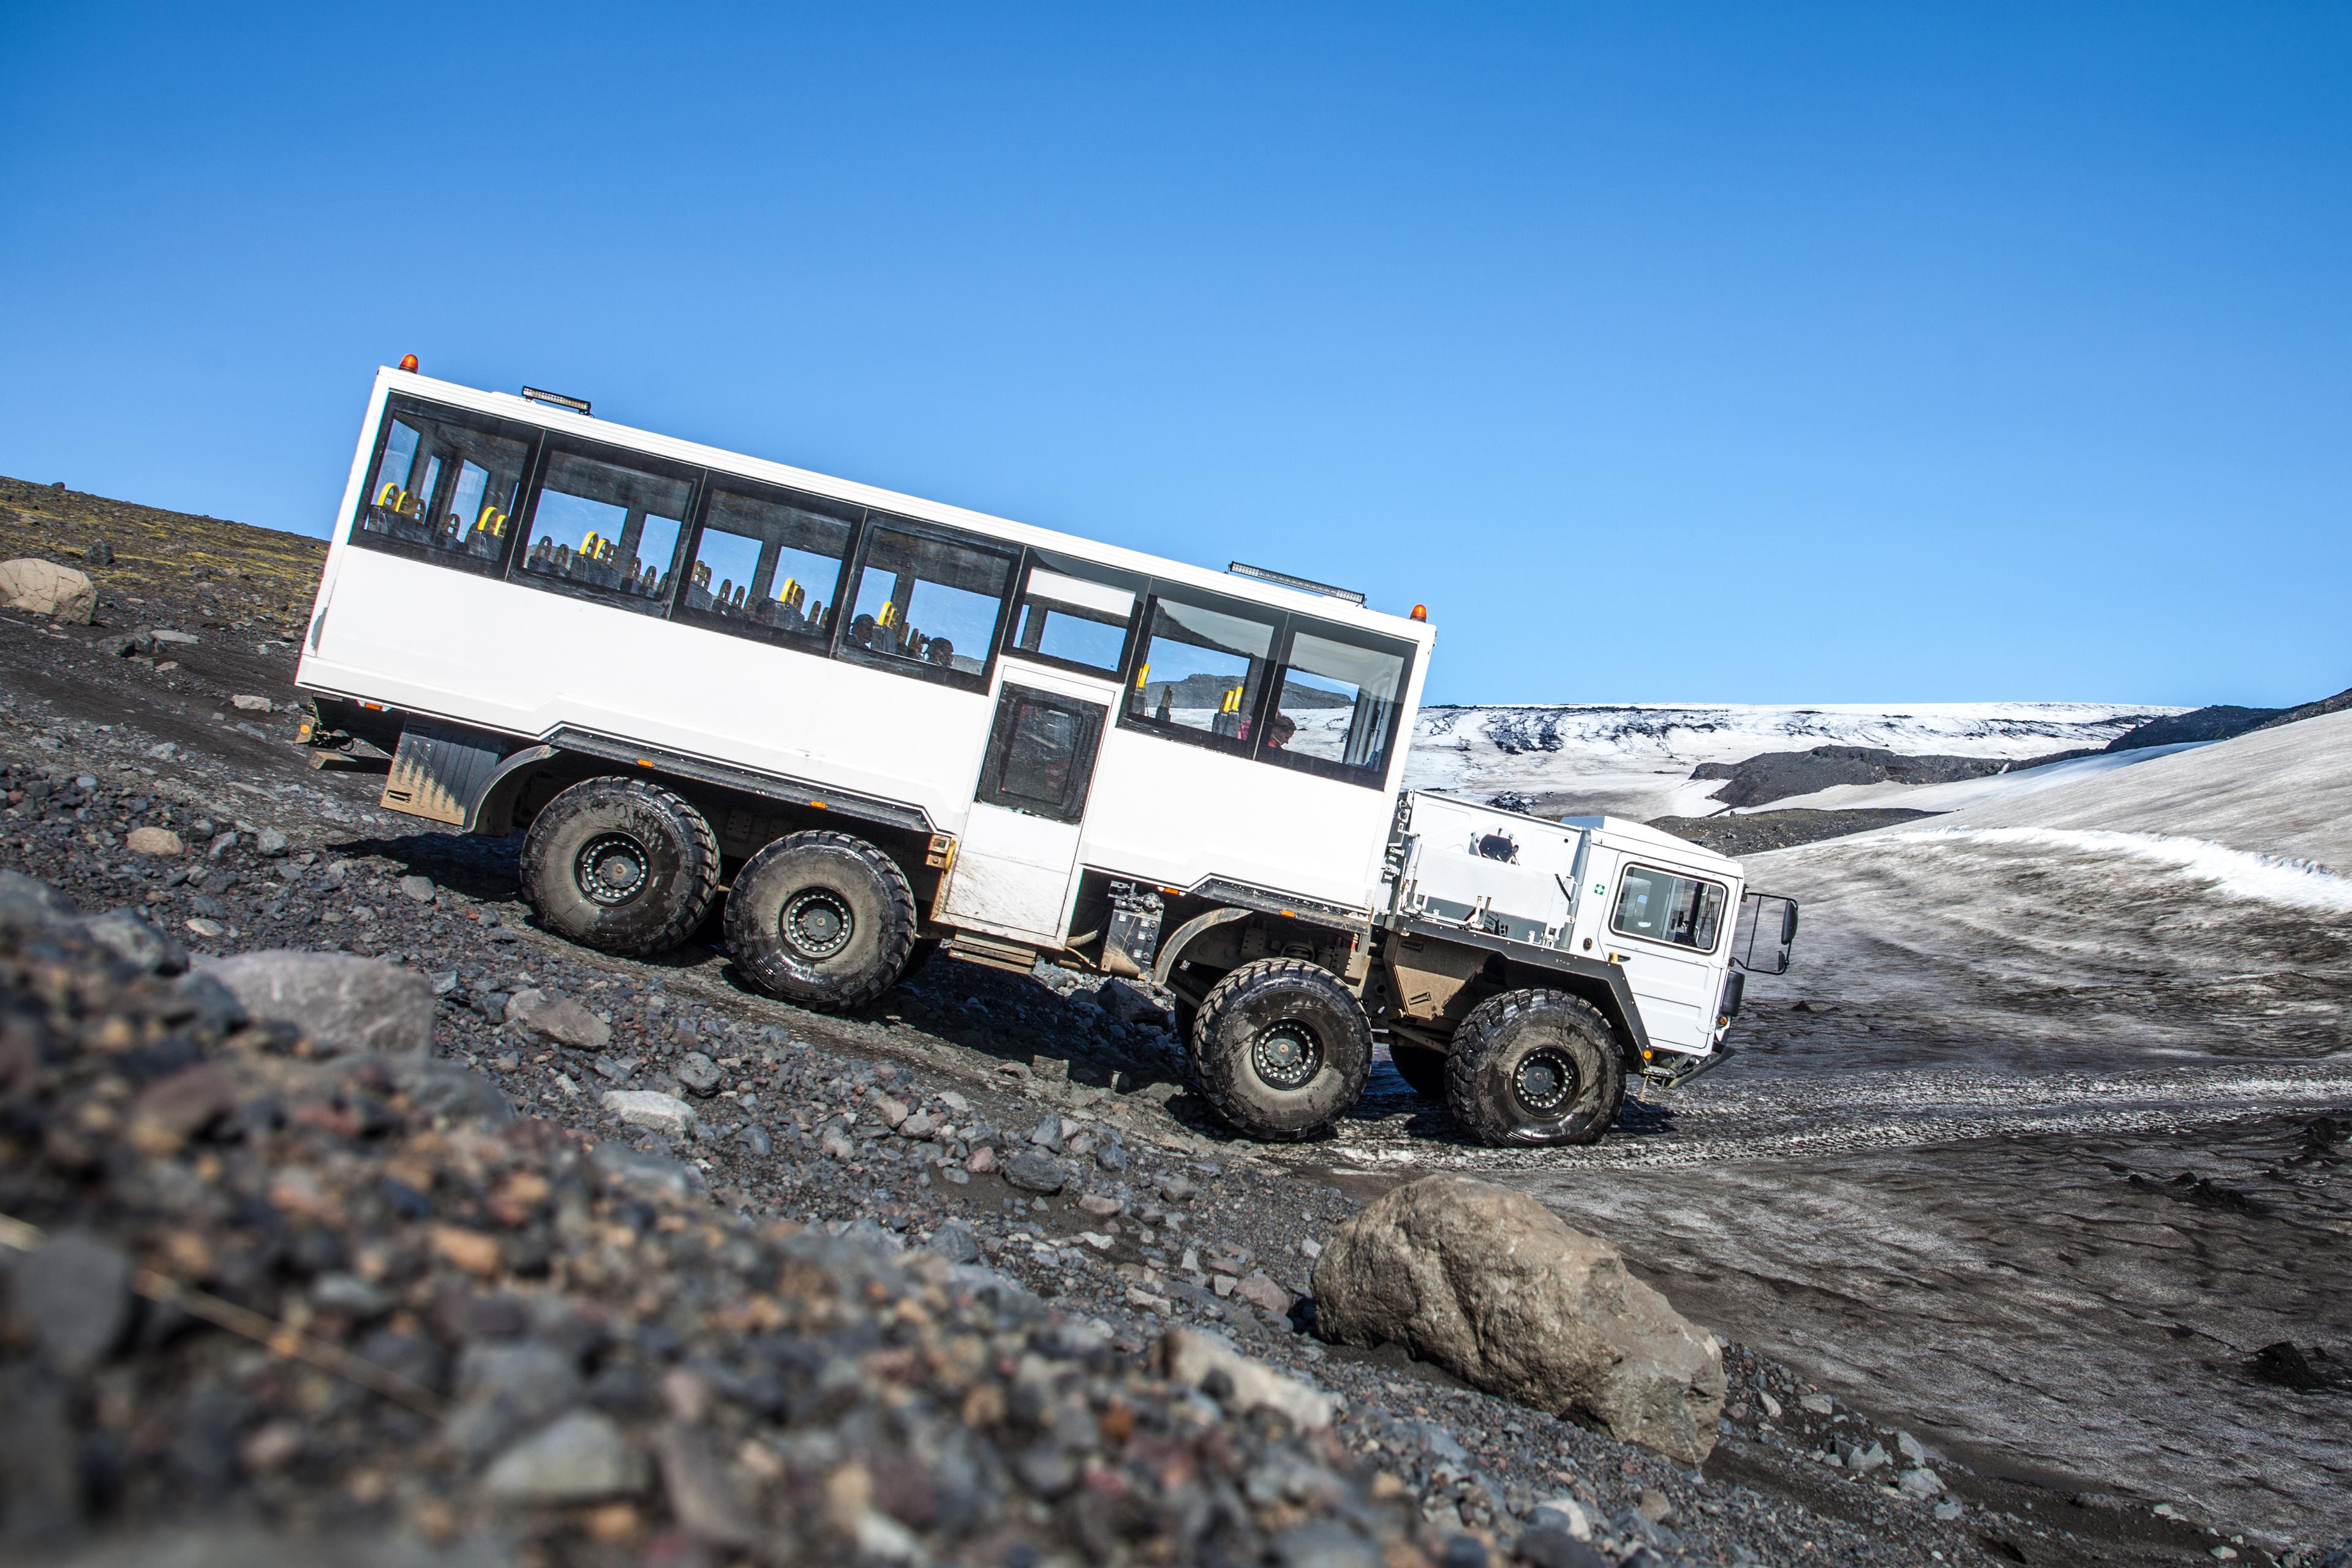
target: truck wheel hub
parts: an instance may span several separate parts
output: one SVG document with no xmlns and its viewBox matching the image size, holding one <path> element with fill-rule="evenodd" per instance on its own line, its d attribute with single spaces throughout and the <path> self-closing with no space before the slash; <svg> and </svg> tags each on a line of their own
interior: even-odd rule
<svg viewBox="0 0 2352 1568">
<path fill-rule="evenodd" d="M 1269 1087 L 1280 1090 L 1293 1090 L 1303 1087 L 1315 1077 L 1321 1065 L 1322 1052 L 1319 1040 L 1314 1031 L 1297 1020 L 1284 1019 L 1259 1032 L 1252 1045 L 1252 1065 L 1258 1077 Z"/>
<path fill-rule="evenodd" d="M 1514 1094 L 1527 1110 L 1537 1115 L 1557 1114 L 1570 1100 L 1575 1092 L 1578 1079 L 1573 1064 L 1559 1051 L 1545 1048 L 1532 1052 L 1521 1059 L 1513 1075 Z"/>
<path fill-rule="evenodd" d="M 649 873 L 649 857 L 644 846 L 628 834 L 608 833 L 593 837 L 581 850 L 575 860 L 575 879 L 582 891 L 599 907 L 612 908 L 629 902 L 644 890 Z"/>
<path fill-rule="evenodd" d="M 782 917 L 782 931 L 787 942 L 803 957 L 818 961 L 836 954 L 849 943 L 855 929 L 855 920 L 845 902 L 830 889 L 812 889 L 799 893 L 787 902 Z"/>
</svg>

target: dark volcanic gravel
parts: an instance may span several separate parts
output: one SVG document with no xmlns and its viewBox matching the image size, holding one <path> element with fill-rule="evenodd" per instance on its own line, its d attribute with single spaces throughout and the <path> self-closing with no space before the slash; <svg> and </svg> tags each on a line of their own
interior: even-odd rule
<svg viewBox="0 0 2352 1568">
<path fill-rule="evenodd" d="M 0 613 L 0 864 L 54 884 L 83 910 L 136 910 L 165 938 L 136 963 L 102 955 L 73 923 L 0 934 L 0 1211 L 51 1237 L 12 1265 L 0 1348 L 0 1543 L 98 1561 L 161 1559 L 155 1531 L 197 1531 L 185 1561 L 272 1562 L 268 1539 L 323 1536 L 349 1561 L 1225 1563 L 2187 1563 L 2228 1542 L 2201 1527 L 2034 1493 L 1938 1457 L 1906 1458 L 1897 1434 L 1733 1343 L 1724 1438 L 1702 1472 L 1463 1387 L 1433 1366 L 1320 1346 L 1304 1293 L 1318 1240 L 1381 1185 L 1227 1139 L 1184 1089 L 1172 1036 L 1062 970 L 1016 977 L 941 960 L 858 1016 L 816 1016 L 747 993 L 707 939 L 646 963 L 577 950 L 537 930 L 516 897 L 514 845 L 434 834 L 373 806 L 380 776 L 312 772 L 291 739 L 291 649 L 144 590 L 133 605 L 76 551 L 101 585 L 100 625 L 65 629 Z M 237 1026 L 173 970 L 172 942 L 205 958 L 275 948 L 342 951 L 420 975 L 435 995 L 429 1058 L 339 1055 L 317 1030 Z M 1252 1358 L 1339 1397 L 1335 1426 L 1307 1434 L 1157 1371 L 1170 1329 L 1214 1331 Z M 199 1289 L 415 1384 L 410 1404 L 137 1292 L 135 1269 Z M 1537 1505 L 1563 1499 L 1591 1524 L 1590 1546 L 1535 1531 Z M 1929 1468 L 1951 1490 L 1915 1498 L 1884 1485 L 1902 1468 Z M 149 652 L 125 638 L 150 626 L 194 628 Z M 1894 1460 L 1858 1470 L 1840 1453 L 1876 1444 Z"/>
</svg>

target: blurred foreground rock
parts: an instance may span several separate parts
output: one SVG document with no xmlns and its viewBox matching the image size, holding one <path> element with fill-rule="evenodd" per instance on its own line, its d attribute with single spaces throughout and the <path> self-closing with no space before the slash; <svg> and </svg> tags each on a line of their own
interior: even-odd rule
<svg viewBox="0 0 2352 1568">
<path fill-rule="evenodd" d="M 0 1558 L 10 1562 L 1063 1563 L 1192 1562 L 1431 1564 L 1410 1499 L 1339 1442 L 1328 1396 L 1196 1335 L 1143 1354 L 969 1261 L 970 1246 L 908 1248 L 716 1208 L 693 1165 L 521 1119 L 475 1073 L 418 1047 L 343 1053 L 287 1018 L 249 1017 L 216 974 L 276 1007 L 230 964 L 172 980 L 97 942 L 79 920 L 20 888 L 22 921 L 0 927 Z M 380 976 L 350 972 L 335 994 L 371 994 Z"/>
</svg>

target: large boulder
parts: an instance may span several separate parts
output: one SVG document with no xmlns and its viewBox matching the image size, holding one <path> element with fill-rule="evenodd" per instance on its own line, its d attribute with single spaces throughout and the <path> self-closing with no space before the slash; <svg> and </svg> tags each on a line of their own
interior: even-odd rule
<svg viewBox="0 0 2352 1568">
<path fill-rule="evenodd" d="M 1485 1390 L 1557 1415 L 1577 1412 L 1601 1424 L 1614 1436 L 1696 1466 L 1711 1451 L 1726 1388 L 1718 1342 L 1682 1318 L 1660 1294 L 1630 1275 L 1612 1246 L 1572 1229 L 1534 1199 L 1486 1183 L 1433 1175 L 1392 1191 L 1342 1225 L 1326 1246 L 1313 1274 L 1317 1331 L 1333 1342 L 1369 1346 L 1391 1342 Z"/>
<path fill-rule="evenodd" d="M 21 558 L 0 563 L 0 607 L 47 616 L 62 622 L 88 625 L 93 618 L 97 593 L 91 580 L 82 572 L 37 558 Z"/>
<path fill-rule="evenodd" d="M 335 1050 L 385 1054 L 429 1053 L 433 1050 L 435 998 L 431 981 L 425 975 L 382 962 L 352 955 L 290 950 L 267 950 L 242 954 L 206 964 L 203 972 L 220 982 L 256 1020 L 292 1023 L 307 1030 Z"/>
</svg>

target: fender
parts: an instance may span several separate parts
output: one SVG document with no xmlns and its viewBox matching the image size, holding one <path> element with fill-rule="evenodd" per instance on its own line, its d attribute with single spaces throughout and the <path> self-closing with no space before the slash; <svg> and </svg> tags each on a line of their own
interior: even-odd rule
<svg viewBox="0 0 2352 1568">
<path fill-rule="evenodd" d="M 468 807 L 461 831 L 501 837 L 511 831 L 513 805 L 532 774 L 542 765 L 563 754 L 556 746 L 541 744 L 526 748 L 503 760 L 487 779 L 481 791 Z"/>
<path fill-rule="evenodd" d="M 1199 935 L 1221 924 L 1248 918 L 1253 911 L 1245 909 L 1227 907 L 1210 910 L 1183 923 L 1163 942 L 1152 971 L 1151 979 L 1156 985 L 1165 987 L 1176 963 L 1181 961 L 1183 952 Z"/>
</svg>

